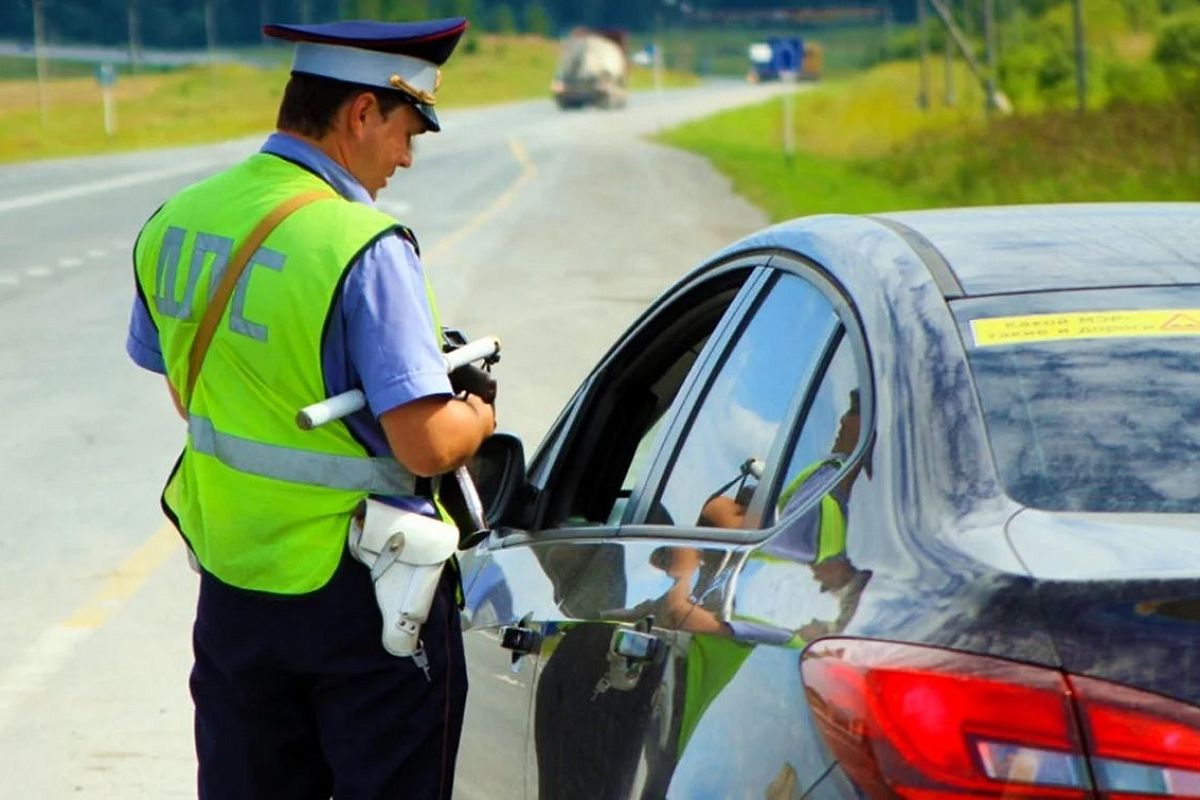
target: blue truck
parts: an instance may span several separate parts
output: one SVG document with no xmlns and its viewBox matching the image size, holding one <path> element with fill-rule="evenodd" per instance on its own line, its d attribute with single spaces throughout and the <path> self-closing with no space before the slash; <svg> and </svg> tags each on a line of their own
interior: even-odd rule
<svg viewBox="0 0 1200 800">
<path fill-rule="evenodd" d="M 776 36 L 750 45 L 748 51 L 750 70 L 747 77 L 752 82 L 764 82 L 780 80 L 814 80 L 820 77 L 822 62 L 822 55 L 820 46 L 797 37 Z"/>
</svg>

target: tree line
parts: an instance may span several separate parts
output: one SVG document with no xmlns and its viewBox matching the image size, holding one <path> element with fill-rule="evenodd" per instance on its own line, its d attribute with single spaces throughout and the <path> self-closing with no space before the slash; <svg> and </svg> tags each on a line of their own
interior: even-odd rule
<svg viewBox="0 0 1200 800">
<path fill-rule="evenodd" d="M 265 21 L 314 22 L 345 18 L 402 20 L 449 16 L 467 16 L 475 31 L 559 36 L 576 25 L 618 27 L 637 32 L 660 28 L 717 26 L 740 20 L 749 26 L 771 23 L 790 13 L 792 20 L 829 21 L 863 19 L 867 14 L 904 24 L 914 20 L 917 0 L 0 0 L 0 39 L 32 40 L 34 7 L 39 5 L 47 41 L 125 45 L 134 34 L 145 47 L 203 47 L 208 43 L 209 25 L 218 46 L 244 46 L 260 42 L 260 27 Z M 1069 0 L 991 0 L 1000 18 L 1022 11 L 1033 16 Z M 942 0 L 961 14 L 978 16 L 983 0 Z M 1134 6 L 1180 0 L 1116 0 Z"/>
<path fill-rule="evenodd" d="M 701 24 L 715 20 L 714 13 L 768 14 L 791 9 L 880 9 L 900 21 L 912 19 L 915 0 L 809 0 L 802 2 L 779 0 L 0 0 L 0 39 L 32 41 L 34 9 L 39 4 L 44 35 L 51 42 L 126 45 L 132 33 L 147 48 L 203 48 L 208 42 L 208 23 L 218 46 L 243 46 L 258 43 L 263 21 L 316 22 L 350 18 L 403 20 L 462 15 L 470 20 L 474 31 L 559 36 L 577 25 L 618 27 L 636 31 Z"/>
</svg>

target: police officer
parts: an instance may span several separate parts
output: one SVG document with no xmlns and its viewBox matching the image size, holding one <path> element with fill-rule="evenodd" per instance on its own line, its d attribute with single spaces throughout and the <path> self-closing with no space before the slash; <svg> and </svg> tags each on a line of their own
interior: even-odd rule
<svg viewBox="0 0 1200 800">
<path fill-rule="evenodd" d="M 496 427 L 493 408 L 476 398 L 453 396 L 441 354 L 439 324 L 413 235 L 372 203 L 397 168 L 411 165 L 414 136 L 441 128 L 434 108 L 440 70 L 467 26 L 461 18 L 404 24 L 365 22 L 266 26 L 265 34 L 296 43 L 292 74 L 283 95 L 275 134 L 247 161 L 179 192 L 146 223 L 134 248 L 137 286 L 126 350 L 138 365 L 165 375 L 171 395 L 188 428 L 186 446 L 164 489 L 162 507 L 180 531 L 201 577 L 193 640 L 195 660 L 191 677 L 201 798 L 447 798 L 450 793 L 467 686 L 452 573 L 448 568 L 421 633 L 427 664 L 387 654 L 381 644 L 381 618 L 368 569 L 347 555 L 347 523 L 367 495 L 432 517 L 438 514 L 428 478 L 461 465 Z M 293 422 L 297 408 L 352 388 L 363 389 L 369 409 L 315 431 L 300 431 Z"/>
</svg>

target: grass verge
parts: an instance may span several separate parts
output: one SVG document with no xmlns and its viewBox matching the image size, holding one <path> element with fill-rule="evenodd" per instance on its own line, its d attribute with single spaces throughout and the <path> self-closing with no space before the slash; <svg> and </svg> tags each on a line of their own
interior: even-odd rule
<svg viewBox="0 0 1200 800">
<path fill-rule="evenodd" d="M 793 96 L 795 154 L 789 159 L 782 154 L 784 100 L 729 112 L 663 133 L 659 140 L 706 156 L 733 181 L 734 187 L 776 220 L 814 213 L 853 213 L 929 207 L 1037 202 L 1200 199 L 1200 111 L 1180 105 L 1127 106 L 1080 114 L 1063 111 L 987 120 L 979 88 L 961 72 L 953 79 L 958 101 L 954 107 L 944 105 L 945 87 L 936 71 L 930 111 L 923 112 L 915 105 L 916 64 L 892 62 L 850 79 Z"/>
<path fill-rule="evenodd" d="M 114 136 L 105 135 L 102 94 L 89 66 L 78 65 L 55 73 L 69 75 L 46 83 L 47 114 L 43 123 L 38 87 L 33 80 L 0 80 L 0 163 L 42 158 L 201 143 L 258 134 L 271 130 L 288 71 L 283 67 L 266 69 L 228 64 L 119 78 L 115 87 L 116 129 Z M 557 41 L 532 36 L 481 37 L 469 52 L 458 54 L 445 66 L 439 108 L 475 106 L 549 96 L 549 87 L 560 52 Z M 630 81 L 635 89 L 651 86 L 652 78 L 647 69 L 636 68 Z M 695 77 L 668 72 L 667 85 L 686 85 Z M 20 65 L 0 65 L 11 72 Z"/>
</svg>

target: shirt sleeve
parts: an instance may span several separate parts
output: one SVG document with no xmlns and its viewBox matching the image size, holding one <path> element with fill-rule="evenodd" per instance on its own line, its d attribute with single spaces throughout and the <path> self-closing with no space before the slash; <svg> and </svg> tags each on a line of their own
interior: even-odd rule
<svg viewBox="0 0 1200 800">
<path fill-rule="evenodd" d="M 370 410 L 377 416 L 399 406 L 430 396 L 450 396 L 452 392 L 428 303 L 422 265 L 409 243 L 398 236 L 390 235 L 381 238 L 365 251 L 348 275 L 343 296 L 348 356 L 361 381 Z"/>
<path fill-rule="evenodd" d="M 126 343 L 126 351 L 132 360 L 139 366 L 150 371 L 165 375 L 166 371 L 165 363 L 158 340 L 158 332 L 142 297 L 138 294 L 133 301 Z"/>
</svg>

